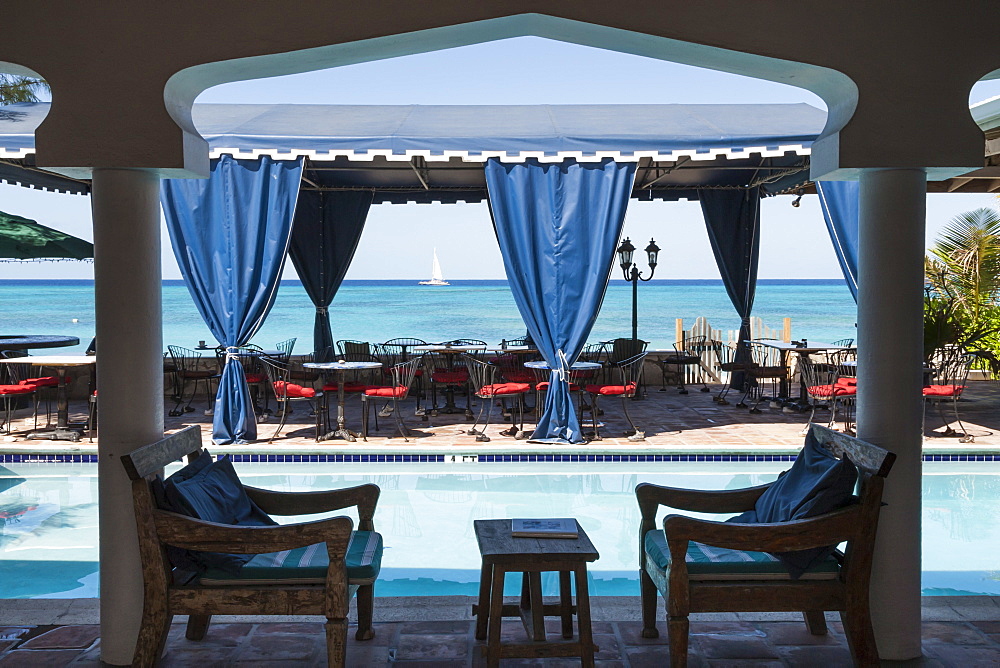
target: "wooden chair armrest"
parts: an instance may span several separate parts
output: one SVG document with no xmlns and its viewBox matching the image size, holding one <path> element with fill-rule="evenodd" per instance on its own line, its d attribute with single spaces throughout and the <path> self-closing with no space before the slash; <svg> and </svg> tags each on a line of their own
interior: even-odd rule
<svg viewBox="0 0 1000 668">
<path fill-rule="evenodd" d="M 649 514 L 651 520 L 655 515 L 657 507 L 662 505 L 681 510 L 706 513 L 730 513 L 741 512 L 752 509 L 757 500 L 772 483 L 755 487 L 732 490 L 700 490 L 666 487 L 643 482 L 634 489 L 644 518 Z"/>
<path fill-rule="evenodd" d="M 335 556 L 341 557 L 345 554 L 354 522 L 348 517 L 338 517 L 297 524 L 270 526 L 238 526 L 209 522 L 162 510 L 153 510 L 153 516 L 157 537 L 162 543 L 189 550 L 245 554 L 259 554 L 294 549 L 320 543 L 329 543 Z"/>
<path fill-rule="evenodd" d="M 368 531 L 374 530 L 372 520 L 381 489 L 375 484 L 366 484 L 344 489 L 316 491 L 288 492 L 269 490 L 248 486 L 244 487 L 249 498 L 268 514 L 284 516 L 313 514 L 334 511 L 357 506 L 359 514 L 359 530 Z"/>
<path fill-rule="evenodd" d="M 711 521 L 678 515 L 670 515 L 664 518 L 663 526 L 672 555 L 686 553 L 686 542 L 693 541 L 721 548 L 763 552 L 786 552 L 835 545 L 854 538 L 864 530 L 860 505 L 853 505 L 833 512 L 810 518 L 785 522 L 749 524 Z"/>
</svg>

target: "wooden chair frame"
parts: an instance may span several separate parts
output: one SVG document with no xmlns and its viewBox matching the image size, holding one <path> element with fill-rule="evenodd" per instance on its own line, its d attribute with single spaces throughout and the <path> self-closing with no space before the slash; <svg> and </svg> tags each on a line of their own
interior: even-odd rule
<svg viewBox="0 0 1000 668">
<path fill-rule="evenodd" d="M 655 529 L 656 513 L 660 505 L 697 513 L 737 513 L 749 510 L 772 483 L 750 488 L 721 491 L 692 490 L 641 484 L 635 488 L 642 518 L 640 530 L 640 574 L 643 626 L 642 637 L 658 638 L 656 625 L 657 593 L 663 594 L 667 609 L 671 666 L 687 666 L 688 617 L 691 612 L 723 612 L 802 611 L 809 631 L 815 635 L 826 634 L 825 610 L 839 610 L 855 665 L 878 666 L 879 662 L 869 609 L 869 584 L 884 481 L 896 455 L 877 446 L 815 424 L 810 428 L 821 444 L 840 458 L 846 454 L 859 468 L 858 502 L 835 511 L 807 519 L 768 524 L 744 524 L 709 521 L 681 515 L 667 515 L 663 522 L 672 564 L 665 573 L 647 559 L 643 541 L 647 532 Z M 749 578 L 740 580 L 690 580 L 686 560 L 689 540 L 729 549 L 765 552 L 784 552 L 847 543 L 845 551 L 833 553 L 841 566 L 836 578 L 823 580 L 765 580 Z"/>
<path fill-rule="evenodd" d="M 213 614 L 300 615 L 323 615 L 328 619 L 325 626 L 329 666 L 345 666 L 349 602 L 352 595 L 357 594 L 358 624 L 356 640 L 372 639 L 373 585 L 349 585 L 345 557 L 354 522 L 347 516 L 279 526 L 235 526 L 213 523 L 157 509 L 150 483 L 163 467 L 187 455 L 190 462 L 202 452 L 200 429 L 194 425 L 152 444 L 140 448 L 121 458 L 131 481 L 143 576 L 144 596 L 143 617 L 132 666 L 151 667 L 160 661 L 173 615 L 189 615 L 186 637 L 191 640 L 203 640 Z M 196 577 L 173 569 L 167 557 L 166 545 L 190 550 L 247 554 L 258 554 L 298 548 L 318 543 L 326 543 L 330 562 L 324 583 L 316 585 L 289 584 L 208 586 L 199 584 Z M 360 531 L 373 531 L 373 517 L 380 491 L 377 485 L 368 484 L 336 491 L 282 492 L 245 487 L 248 496 L 263 510 L 272 515 L 301 515 L 334 511 L 357 506 Z"/>
</svg>

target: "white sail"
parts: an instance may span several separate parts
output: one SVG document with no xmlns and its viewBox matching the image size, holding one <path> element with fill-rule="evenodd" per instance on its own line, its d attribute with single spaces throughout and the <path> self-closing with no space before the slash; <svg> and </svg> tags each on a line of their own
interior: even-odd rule
<svg viewBox="0 0 1000 668">
<path fill-rule="evenodd" d="M 433 253 L 431 279 L 427 281 L 420 281 L 419 284 L 423 285 L 446 286 L 450 284 L 443 279 L 443 274 L 435 247 Z"/>
</svg>

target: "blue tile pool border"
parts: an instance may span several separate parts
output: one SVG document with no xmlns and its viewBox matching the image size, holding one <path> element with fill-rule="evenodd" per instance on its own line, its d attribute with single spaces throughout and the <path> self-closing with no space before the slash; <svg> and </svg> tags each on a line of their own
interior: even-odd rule
<svg viewBox="0 0 1000 668">
<path fill-rule="evenodd" d="M 475 461 L 481 463 L 523 463 L 527 462 L 550 463 L 557 462 L 590 463 L 683 462 L 792 462 L 797 455 L 743 454 L 672 454 L 664 455 L 642 454 L 478 454 Z M 442 463 L 465 460 L 466 455 L 421 454 L 230 454 L 233 463 Z M 11 463 L 98 463 L 98 455 L 92 454 L 0 454 L 0 464 Z M 1000 455 L 986 454 L 926 454 L 921 458 L 926 462 L 991 462 L 1000 461 Z"/>
</svg>

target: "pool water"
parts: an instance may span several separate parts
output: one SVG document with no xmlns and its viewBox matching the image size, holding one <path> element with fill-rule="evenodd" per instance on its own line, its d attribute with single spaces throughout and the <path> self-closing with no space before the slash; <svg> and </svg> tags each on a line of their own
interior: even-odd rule
<svg viewBox="0 0 1000 668">
<path fill-rule="evenodd" d="M 473 519 L 516 517 L 576 517 L 602 555 L 589 569 L 592 595 L 638 595 L 638 511 L 633 491 L 638 482 L 706 489 L 729 489 L 767 483 L 790 464 L 778 462 L 704 463 L 667 462 L 661 463 L 517 463 L 385 464 L 299 463 L 235 464 L 241 477 L 248 485 L 291 491 L 340 488 L 371 482 L 383 490 L 374 522 L 386 545 L 376 596 L 477 595 L 480 560 L 472 528 Z M 98 536 L 96 464 L 5 464 L 0 470 L 0 598 L 81 598 L 98 596 Z M 933 462 L 924 464 L 923 495 L 923 590 L 924 595 L 1000 594 L 1000 464 L 989 462 Z M 556 577 L 551 573 L 542 583 L 547 595 L 555 593 Z M 508 579 L 509 594 L 519 591 L 518 578 Z"/>
</svg>

